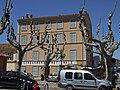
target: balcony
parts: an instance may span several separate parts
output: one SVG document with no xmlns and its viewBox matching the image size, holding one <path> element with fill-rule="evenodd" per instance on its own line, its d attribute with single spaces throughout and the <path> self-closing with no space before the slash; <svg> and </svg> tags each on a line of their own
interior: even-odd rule
<svg viewBox="0 0 120 90">
<path fill-rule="evenodd" d="M 82 60 L 67 60 L 57 61 L 53 60 L 55 61 L 50 62 L 50 66 L 55 66 L 64 65 L 68 65 L 72 64 L 75 65 L 79 63 L 80 62 L 82 62 Z M 44 65 L 44 61 L 23 61 L 22 64 L 23 66 L 28 65 L 32 65 L 32 66 L 36 65 L 43 66 Z"/>
</svg>

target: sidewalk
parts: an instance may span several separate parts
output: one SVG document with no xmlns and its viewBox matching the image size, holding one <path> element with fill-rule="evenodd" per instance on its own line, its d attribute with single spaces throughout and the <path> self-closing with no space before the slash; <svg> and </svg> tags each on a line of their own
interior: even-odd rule
<svg viewBox="0 0 120 90">
<path fill-rule="evenodd" d="M 37 82 L 39 83 L 40 90 L 66 90 L 62 88 L 60 88 L 58 86 L 58 82 L 50 82 L 42 81 L 38 80 Z M 47 82 L 48 86 L 47 88 L 49 89 L 45 89 L 45 85 Z"/>
</svg>

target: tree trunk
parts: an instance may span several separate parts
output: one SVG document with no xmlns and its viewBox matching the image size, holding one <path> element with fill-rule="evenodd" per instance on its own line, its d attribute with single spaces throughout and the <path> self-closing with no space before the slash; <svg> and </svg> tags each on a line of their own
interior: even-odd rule
<svg viewBox="0 0 120 90">
<path fill-rule="evenodd" d="M 24 55 L 25 52 L 21 51 L 19 51 L 18 55 L 19 53 L 19 57 L 17 65 L 17 71 L 20 72 L 21 70 L 22 63 Z"/>
<path fill-rule="evenodd" d="M 46 82 L 49 74 L 49 72 L 50 70 L 48 69 L 50 69 L 49 64 L 50 63 L 46 60 L 45 59 L 44 68 L 44 78 Z"/>
<path fill-rule="evenodd" d="M 49 74 L 50 69 L 49 71 L 50 68 L 49 65 L 45 65 L 44 69 L 45 67 L 44 76 L 46 82 Z"/>
<path fill-rule="evenodd" d="M 111 63 L 112 58 L 111 57 L 107 57 L 105 58 L 106 60 L 106 79 L 110 81 L 112 81 L 112 68 L 111 70 L 112 66 L 112 61 Z"/>
</svg>

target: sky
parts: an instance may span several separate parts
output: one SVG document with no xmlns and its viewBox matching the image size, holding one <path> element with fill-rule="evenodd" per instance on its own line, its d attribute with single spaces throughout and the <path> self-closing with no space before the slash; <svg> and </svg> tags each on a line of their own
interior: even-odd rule
<svg viewBox="0 0 120 90">
<path fill-rule="evenodd" d="M 11 19 L 10 17 L 11 22 L 13 21 L 15 31 L 17 32 L 17 19 L 20 19 L 27 14 L 32 14 L 34 18 L 35 17 L 48 16 L 53 16 L 69 14 L 78 14 L 79 12 L 79 11 L 84 4 L 84 0 L 11 0 L 13 5 L 13 9 L 11 11 L 11 15 L 10 13 Z M 96 29 L 96 28 L 100 18 L 101 16 L 101 26 L 102 26 L 104 30 L 104 34 L 105 36 L 108 30 L 107 27 L 108 18 L 108 14 L 109 14 L 111 10 L 113 10 L 116 0 L 85 0 L 85 9 L 89 14 L 91 20 L 92 26 L 92 32 L 94 36 Z M 118 41 L 120 38 L 119 30 L 120 16 L 120 0 L 118 0 L 117 6 L 113 17 L 112 20 L 112 27 L 115 38 L 115 41 Z M 7 43 L 6 36 L 6 29 L 2 35 L 0 35 L 0 43 Z M 0 0 L 0 17 L 1 17 L 5 3 L 6 0 Z M 120 46 L 119 49 L 116 51 L 115 52 L 113 57 L 120 59 Z M 102 32 L 102 27 L 101 29 L 101 34 Z"/>
</svg>

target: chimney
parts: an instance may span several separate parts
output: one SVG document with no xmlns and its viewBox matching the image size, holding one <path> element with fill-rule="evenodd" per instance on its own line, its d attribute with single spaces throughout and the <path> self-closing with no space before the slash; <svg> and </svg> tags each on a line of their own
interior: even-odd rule
<svg viewBox="0 0 120 90">
<path fill-rule="evenodd" d="M 22 19 L 24 19 L 24 16 L 22 16 Z"/>
<path fill-rule="evenodd" d="M 31 13 L 30 18 L 33 18 L 33 15 Z"/>
<path fill-rule="evenodd" d="M 29 18 L 29 14 L 26 14 L 26 18 Z"/>
</svg>

